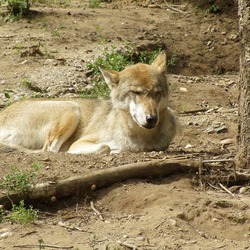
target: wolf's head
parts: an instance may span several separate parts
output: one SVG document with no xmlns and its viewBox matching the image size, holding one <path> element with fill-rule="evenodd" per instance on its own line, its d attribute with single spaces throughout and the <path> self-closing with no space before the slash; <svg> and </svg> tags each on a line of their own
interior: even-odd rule
<svg viewBox="0 0 250 250">
<path fill-rule="evenodd" d="M 141 127 L 151 129 L 157 125 L 159 121 L 161 111 L 167 107 L 168 101 L 168 86 L 165 73 L 166 69 L 166 54 L 162 51 L 151 64 L 151 65 L 139 63 L 135 65 L 127 67 L 121 72 L 113 71 L 115 70 L 100 69 L 105 80 L 111 91 L 111 99 L 114 107 L 124 111 L 128 111 L 136 123 Z"/>
</svg>

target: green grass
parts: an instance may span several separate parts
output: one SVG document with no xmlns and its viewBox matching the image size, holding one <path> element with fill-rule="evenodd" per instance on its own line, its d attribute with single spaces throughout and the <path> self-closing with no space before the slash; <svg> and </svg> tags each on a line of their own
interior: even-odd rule
<svg viewBox="0 0 250 250">
<path fill-rule="evenodd" d="M 19 194 L 27 193 L 32 185 L 35 184 L 36 179 L 38 172 L 43 164 L 39 163 L 39 164 L 34 162 L 31 165 L 30 169 L 24 170 L 16 167 L 12 167 L 10 172 L 4 176 L 0 182 L 0 189 L 1 189 L 7 192 L 7 196 L 9 197 L 8 194 L 12 192 Z M 19 205 L 14 204 L 12 200 L 10 200 L 12 204 L 12 208 L 9 217 L 10 221 L 23 224 L 27 224 L 33 222 L 38 219 L 38 210 L 34 209 L 32 206 L 26 207 L 23 199 L 20 201 Z M 0 207 L 0 222 L 5 218 L 4 214 L 5 215 L 3 207 Z"/>
<path fill-rule="evenodd" d="M 38 210 L 32 208 L 34 207 L 31 206 L 27 207 L 26 208 L 23 200 L 21 200 L 19 204 L 20 205 L 13 205 L 10 215 L 10 220 L 13 222 L 23 224 L 28 224 L 34 222 L 38 219 Z"/>
<path fill-rule="evenodd" d="M 32 163 L 31 168 L 27 170 L 23 170 L 19 168 L 15 167 L 12 167 L 10 172 L 4 176 L 2 180 L 0 180 L 0 188 L 6 190 L 7 190 L 8 193 L 13 192 L 20 194 L 28 192 L 31 186 L 35 183 L 38 172 L 42 164 Z"/>
<path fill-rule="evenodd" d="M 30 0 L 4 0 L 0 2 L 0 4 L 7 4 L 7 7 L 9 12 L 5 19 L 5 21 L 14 21 L 18 20 L 24 16 L 24 15 L 28 14 L 30 6 L 29 1 Z"/>
<path fill-rule="evenodd" d="M 205 13 L 208 14 L 217 14 L 222 11 L 221 10 L 219 6 L 216 2 L 216 0 L 200 0 L 198 6 L 200 8 L 205 9 Z"/>
<path fill-rule="evenodd" d="M 101 3 L 101 0 L 89 0 L 89 7 L 92 8 L 99 8 Z"/>
</svg>

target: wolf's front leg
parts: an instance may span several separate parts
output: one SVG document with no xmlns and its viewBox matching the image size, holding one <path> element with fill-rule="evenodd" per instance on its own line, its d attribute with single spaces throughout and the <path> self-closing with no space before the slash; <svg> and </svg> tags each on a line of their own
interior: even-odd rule
<svg viewBox="0 0 250 250">
<path fill-rule="evenodd" d="M 78 154 L 110 154 L 111 149 L 110 148 L 108 145 L 99 143 L 100 144 L 97 144 L 90 142 L 83 140 L 85 139 L 81 139 L 73 143 L 67 152 L 67 153 Z"/>
</svg>

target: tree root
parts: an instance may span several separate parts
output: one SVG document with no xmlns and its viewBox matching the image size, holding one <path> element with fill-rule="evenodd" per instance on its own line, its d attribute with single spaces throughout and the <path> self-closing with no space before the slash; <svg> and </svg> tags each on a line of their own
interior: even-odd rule
<svg viewBox="0 0 250 250">
<path fill-rule="evenodd" d="M 193 172 L 200 173 L 199 178 L 206 182 L 206 176 L 202 177 L 201 170 L 203 162 L 198 160 L 178 158 L 176 159 L 172 159 L 156 160 L 123 165 L 118 167 L 114 167 L 96 171 L 92 173 L 80 176 L 71 177 L 57 182 L 47 182 L 34 185 L 30 188 L 29 192 L 22 194 L 13 193 L 11 194 L 0 194 L 0 204 L 4 206 L 5 209 L 9 208 L 14 204 L 19 203 L 22 199 L 27 202 L 47 200 L 53 202 L 60 198 L 82 194 L 109 186 L 115 183 L 125 181 L 131 179 L 140 179 L 159 178 L 179 173 L 183 173 Z M 241 181 L 243 182 L 250 181 L 250 174 L 245 174 L 234 171 L 234 173 L 226 176 L 217 176 L 216 182 L 231 184 Z M 230 161 L 228 160 L 216 160 L 219 162 Z M 204 161 L 207 165 L 210 161 Z M 210 167 L 213 168 L 212 164 Z"/>
<path fill-rule="evenodd" d="M 125 181 L 129 179 L 156 178 L 162 177 L 177 173 L 193 171 L 197 171 L 198 167 L 198 161 L 187 159 L 166 159 L 164 160 L 157 160 L 146 162 L 142 162 L 124 165 L 96 171 L 90 174 L 68 178 L 57 182 L 49 182 L 37 184 L 31 187 L 28 193 L 22 194 L 18 194 L 14 193 L 10 194 L 0 194 L 0 202 L 5 208 L 9 208 L 13 204 L 17 203 L 21 200 L 31 201 L 34 200 L 46 200 L 50 199 L 53 201 L 59 198 L 71 196 L 75 194 L 83 193 L 109 186 L 115 183 Z"/>
</svg>

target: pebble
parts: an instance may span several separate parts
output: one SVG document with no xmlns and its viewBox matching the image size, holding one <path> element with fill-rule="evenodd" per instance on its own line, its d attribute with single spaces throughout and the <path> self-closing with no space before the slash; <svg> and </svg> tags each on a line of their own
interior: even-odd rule
<svg viewBox="0 0 250 250">
<path fill-rule="evenodd" d="M 221 145 L 226 145 L 233 144 L 234 143 L 234 139 L 230 138 L 222 140 L 220 142 Z"/>
<path fill-rule="evenodd" d="M 0 234 L 0 238 L 7 238 L 11 236 L 12 236 L 13 233 L 9 231 L 5 232 Z"/>
<path fill-rule="evenodd" d="M 188 88 L 180 87 L 180 91 L 183 92 L 188 92 L 187 89 Z"/>
<path fill-rule="evenodd" d="M 215 222 L 219 222 L 219 219 L 217 218 L 213 218 L 212 221 Z"/>
<path fill-rule="evenodd" d="M 212 43 L 212 41 L 208 41 L 207 44 L 207 46 L 210 46 Z"/>
<path fill-rule="evenodd" d="M 248 189 L 246 188 L 248 187 L 241 187 L 239 191 L 240 194 L 242 194 L 246 193 Z"/>
<path fill-rule="evenodd" d="M 177 221 L 173 219 L 169 219 L 169 224 L 173 226 L 177 226 Z"/>
</svg>

